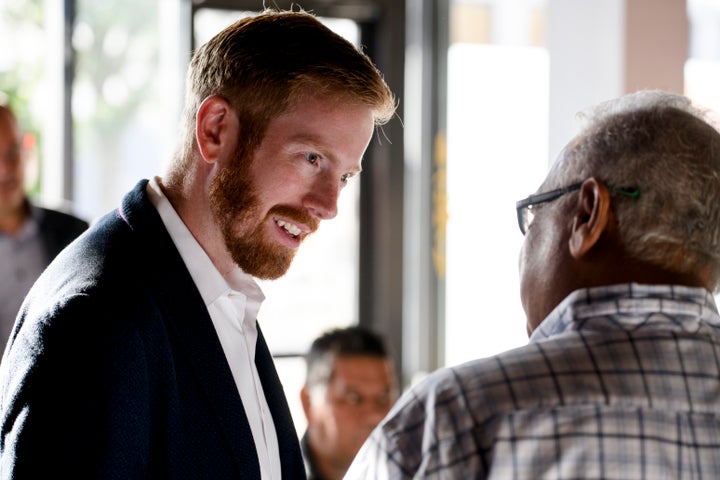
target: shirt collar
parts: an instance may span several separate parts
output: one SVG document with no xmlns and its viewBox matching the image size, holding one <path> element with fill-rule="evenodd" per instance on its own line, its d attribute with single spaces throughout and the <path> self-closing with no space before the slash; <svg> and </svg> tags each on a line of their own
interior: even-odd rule
<svg viewBox="0 0 720 480">
<path fill-rule="evenodd" d="M 569 330 L 592 327 L 596 322 L 606 325 L 610 322 L 623 328 L 634 329 L 644 324 L 659 323 L 662 319 L 673 318 L 672 324 L 679 329 L 695 330 L 706 324 L 716 328 L 720 327 L 720 319 L 713 295 L 704 288 L 675 285 L 651 285 L 629 283 L 575 290 L 569 295 L 547 316 L 530 337 L 531 342 L 553 336 Z M 655 313 L 664 314 L 652 317 Z"/>
</svg>

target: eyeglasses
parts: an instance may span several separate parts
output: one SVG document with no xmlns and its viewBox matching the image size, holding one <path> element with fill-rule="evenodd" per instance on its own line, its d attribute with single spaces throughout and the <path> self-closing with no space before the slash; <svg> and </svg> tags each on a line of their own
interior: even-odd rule
<svg viewBox="0 0 720 480">
<path fill-rule="evenodd" d="M 516 207 L 518 223 L 521 233 L 525 235 L 534 218 L 533 206 L 552 201 L 568 193 L 579 190 L 584 182 L 580 182 L 561 188 L 543 193 L 531 195 L 524 199 L 516 202 Z M 639 188 L 627 187 L 621 187 L 607 186 L 611 192 L 634 198 L 638 197 L 640 193 Z"/>
</svg>

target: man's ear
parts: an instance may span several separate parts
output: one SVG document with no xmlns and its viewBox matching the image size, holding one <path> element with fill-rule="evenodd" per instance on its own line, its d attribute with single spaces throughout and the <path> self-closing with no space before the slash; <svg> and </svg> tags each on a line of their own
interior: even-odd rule
<svg viewBox="0 0 720 480">
<path fill-rule="evenodd" d="M 592 176 L 584 182 L 580 190 L 579 199 L 573 223 L 571 235 L 569 241 L 569 249 L 572 256 L 578 260 L 589 252 L 597 242 L 607 227 L 611 213 L 610 208 L 610 195 L 606 185 Z"/>
<path fill-rule="evenodd" d="M 227 101 L 218 95 L 211 95 L 204 100 L 198 109 L 196 121 L 196 137 L 199 153 L 206 162 L 213 163 L 235 149 L 238 136 L 238 124 L 237 117 Z"/>
<path fill-rule="evenodd" d="M 310 399 L 310 394 L 307 385 L 302 387 L 300 393 L 300 397 L 302 406 L 307 420 L 309 421 L 311 416 Z"/>
</svg>

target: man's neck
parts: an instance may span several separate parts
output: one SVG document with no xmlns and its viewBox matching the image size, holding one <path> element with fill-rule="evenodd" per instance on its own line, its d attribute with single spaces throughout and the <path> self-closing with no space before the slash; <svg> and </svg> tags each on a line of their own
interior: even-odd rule
<svg viewBox="0 0 720 480">
<path fill-rule="evenodd" d="M 314 459 L 315 467 L 317 471 L 315 473 L 320 475 L 323 480 L 342 480 L 347 470 L 348 466 L 344 468 L 338 468 L 333 462 L 320 458 L 316 455 L 314 455 Z"/>
<path fill-rule="evenodd" d="M 24 203 L 19 208 L 11 209 L 0 208 L 0 232 L 8 234 L 12 236 L 17 236 L 29 215 L 29 209 L 26 203 Z"/>
<path fill-rule="evenodd" d="M 171 187 L 164 185 L 162 178 L 157 177 L 156 181 L 177 214 L 196 240 L 206 253 L 222 276 L 226 276 L 238 267 L 233 260 L 225 245 L 222 234 L 214 221 L 208 197 L 201 186 Z"/>
</svg>

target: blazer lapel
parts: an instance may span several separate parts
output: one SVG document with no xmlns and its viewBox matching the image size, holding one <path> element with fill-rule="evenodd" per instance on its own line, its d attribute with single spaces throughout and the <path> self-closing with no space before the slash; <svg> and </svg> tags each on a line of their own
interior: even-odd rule
<svg viewBox="0 0 720 480">
<path fill-rule="evenodd" d="M 168 323 L 175 331 L 188 356 L 189 361 L 194 369 L 194 375 L 202 386 L 209 402 L 216 413 L 218 425 L 226 437 L 228 446 L 238 461 L 238 470 L 243 478 L 261 480 L 259 463 L 255 444 L 245 411 L 225 356 L 209 316 L 199 295 L 196 290 L 174 290 L 174 295 L 190 300 L 194 293 L 199 304 L 189 301 L 176 301 L 167 303 L 168 312 L 171 319 Z"/>
<path fill-rule="evenodd" d="M 306 474 L 299 444 L 298 437 L 286 399 L 283 388 L 278 376 L 270 353 L 259 325 L 257 323 L 258 336 L 256 350 L 255 361 L 262 385 L 273 419 L 278 439 L 281 463 L 282 478 L 295 479 L 306 479 Z"/>
<path fill-rule="evenodd" d="M 238 469 L 243 478 L 261 480 L 259 464 L 255 445 L 246 415 L 226 358 L 203 300 L 163 224 L 157 212 L 148 199 L 145 188 L 147 181 L 143 181 L 123 201 L 120 214 L 139 236 L 147 254 L 149 264 L 155 264 L 158 274 L 150 280 L 156 287 L 157 292 L 163 299 L 167 327 L 176 334 L 194 370 L 194 374 L 204 391 L 217 416 L 218 425 L 227 440 L 228 447 L 233 453 L 238 463 Z"/>
</svg>

